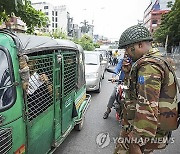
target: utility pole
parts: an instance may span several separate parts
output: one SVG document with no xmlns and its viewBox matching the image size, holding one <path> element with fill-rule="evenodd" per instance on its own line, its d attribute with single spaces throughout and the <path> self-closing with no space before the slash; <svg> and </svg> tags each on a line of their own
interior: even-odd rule
<svg viewBox="0 0 180 154">
<path fill-rule="evenodd" d="M 167 49 L 168 39 L 168 35 L 166 36 L 165 49 L 165 50 L 167 54 Z"/>
</svg>

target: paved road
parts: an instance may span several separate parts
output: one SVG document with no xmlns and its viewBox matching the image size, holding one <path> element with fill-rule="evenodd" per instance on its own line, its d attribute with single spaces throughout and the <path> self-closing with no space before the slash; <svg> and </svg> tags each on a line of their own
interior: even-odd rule
<svg viewBox="0 0 180 154">
<path fill-rule="evenodd" d="M 107 79 L 111 77 L 111 73 L 105 73 L 105 78 L 102 83 L 102 90 L 100 94 L 93 93 L 89 93 L 93 96 L 92 97 L 89 108 L 86 114 L 86 117 L 83 130 L 79 132 L 75 131 L 72 131 L 71 133 L 61 145 L 55 152 L 55 154 L 112 154 L 114 149 L 114 139 L 118 136 L 120 127 L 118 123 L 115 118 L 115 114 L 114 109 L 107 120 L 103 120 L 102 116 L 106 108 L 106 105 L 112 90 L 113 90 L 114 85 L 111 83 L 107 83 Z M 153 152 L 156 154 L 179 154 L 180 152 L 180 129 L 175 131 L 174 130 L 172 137 L 174 138 L 175 142 L 176 143 L 171 144 L 164 150 Z M 107 133 L 106 138 L 109 134 L 110 143 L 107 139 L 106 142 L 101 141 L 100 143 L 99 137 L 98 139 L 100 133 Z M 180 79 L 180 71 L 178 71 L 177 75 Z M 96 139 L 98 141 L 99 145 L 96 143 Z M 104 144 L 99 144 L 102 143 L 103 142 Z M 105 146 L 107 147 L 102 147 Z"/>
</svg>

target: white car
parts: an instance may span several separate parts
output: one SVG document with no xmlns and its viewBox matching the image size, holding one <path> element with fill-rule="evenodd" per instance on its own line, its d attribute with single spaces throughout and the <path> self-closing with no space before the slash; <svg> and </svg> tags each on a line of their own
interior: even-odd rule
<svg viewBox="0 0 180 154">
<path fill-rule="evenodd" d="M 106 70 L 109 66 L 109 58 L 108 51 L 104 49 L 98 48 L 96 48 L 95 51 L 97 51 L 101 53 L 103 58 L 102 62 L 105 67 Z"/>
<path fill-rule="evenodd" d="M 103 64 L 102 65 L 102 61 L 103 59 L 102 54 L 98 53 L 100 52 L 92 51 L 87 51 L 83 52 L 85 53 L 85 74 L 86 86 L 86 90 L 89 91 L 95 91 L 99 93 L 100 93 L 101 89 L 101 81 L 104 77 L 104 70 L 105 68 Z"/>
</svg>

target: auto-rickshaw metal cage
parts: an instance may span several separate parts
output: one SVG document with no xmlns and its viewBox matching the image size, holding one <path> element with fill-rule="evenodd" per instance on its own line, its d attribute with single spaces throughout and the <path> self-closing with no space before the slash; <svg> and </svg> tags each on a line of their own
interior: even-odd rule
<svg viewBox="0 0 180 154">
<path fill-rule="evenodd" d="M 68 53 L 63 53 L 64 65 L 64 96 L 67 96 L 74 88 L 75 90 L 76 84 L 76 69 L 77 71 L 76 64 L 76 53 L 74 52 L 70 52 Z"/>
<path fill-rule="evenodd" d="M 28 120 L 30 121 L 37 117 L 40 113 L 44 112 L 47 108 L 53 104 L 53 56 L 52 54 L 50 55 L 43 55 L 30 57 L 28 64 L 30 71 L 29 87 L 27 93 L 27 97 L 26 101 L 27 109 Z"/>
</svg>

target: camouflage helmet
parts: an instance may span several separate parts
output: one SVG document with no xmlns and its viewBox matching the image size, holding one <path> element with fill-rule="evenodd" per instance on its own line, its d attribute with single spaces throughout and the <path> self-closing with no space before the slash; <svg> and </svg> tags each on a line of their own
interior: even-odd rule
<svg viewBox="0 0 180 154">
<path fill-rule="evenodd" d="M 121 49 L 131 44 L 132 44 L 143 41 L 151 41 L 153 40 L 150 33 L 147 28 L 143 26 L 138 24 L 139 25 L 135 25 L 128 28 L 123 32 L 119 40 L 119 49 Z"/>
</svg>

